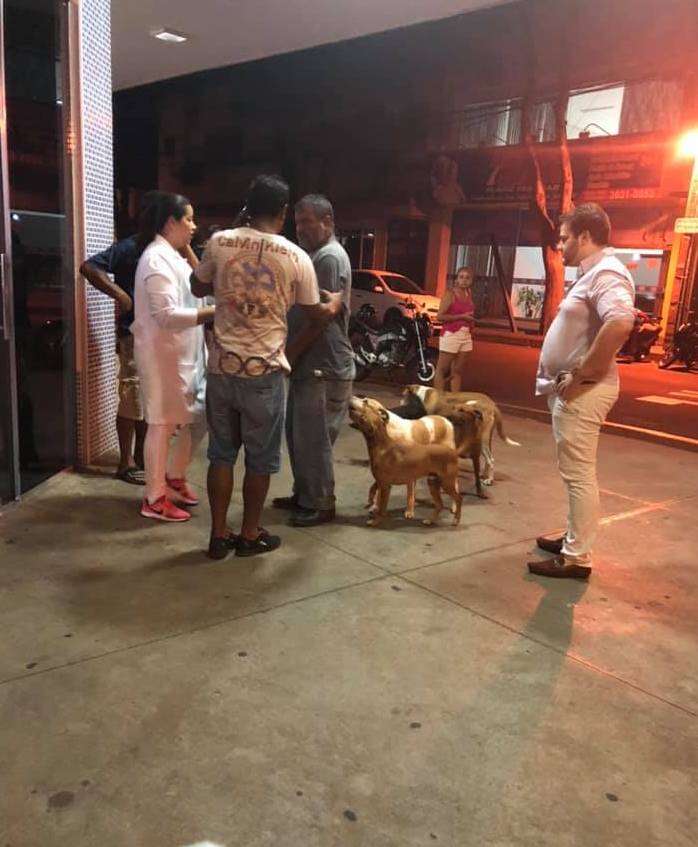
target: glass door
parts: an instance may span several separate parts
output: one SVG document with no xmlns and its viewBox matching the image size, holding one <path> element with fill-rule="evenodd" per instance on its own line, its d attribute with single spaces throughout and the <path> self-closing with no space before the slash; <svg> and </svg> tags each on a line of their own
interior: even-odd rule
<svg viewBox="0 0 698 847">
<path fill-rule="evenodd" d="M 3 284 L 3 348 L 0 371 L 3 387 L 0 438 L 0 499 L 15 498 L 59 470 L 73 464 L 75 439 L 73 343 L 74 285 L 71 238 L 67 223 L 66 106 L 64 102 L 67 36 L 64 24 L 65 3 L 54 0 L 0 0 L 2 9 L 3 77 L 0 94 L 6 119 L 3 123 L 4 136 L 3 181 L 1 203 L 4 242 L 0 246 L 6 262 Z"/>
</svg>

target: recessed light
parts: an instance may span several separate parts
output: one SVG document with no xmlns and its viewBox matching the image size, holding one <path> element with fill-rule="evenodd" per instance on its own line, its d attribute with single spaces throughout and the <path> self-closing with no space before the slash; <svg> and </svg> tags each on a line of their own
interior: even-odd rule
<svg viewBox="0 0 698 847">
<path fill-rule="evenodd" d="M 188 41 L 188 36 L 182 33 L 167 29 L 161 29 L 150 33 L 155 38 L 159 40 L 171 43 L 180 43 Z"/>
</svg>

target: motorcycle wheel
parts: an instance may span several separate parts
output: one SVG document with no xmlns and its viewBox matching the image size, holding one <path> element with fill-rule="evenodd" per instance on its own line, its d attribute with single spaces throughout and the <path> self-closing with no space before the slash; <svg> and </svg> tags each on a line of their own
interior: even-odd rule
<svg viewBox="0 0 698 847">
<path fill-rule="evenodd" d="M 426 371 L 422 370 L 420 358 L 418 355 L 414 356 L 408 364 L 406 370 L 408 384 L 412 384 L 419 383 L 425 385 L 431 384 L 436 373 L 436 363 L 438 359 L 438 352 L 428 347 L 424 352 Z"/>
<path fill-rule="evenodd" d="M 658 363 L 658 368 L 662 369 L 666 369 L 678 359 L 678 355 L 675 350 L 671 350 L 666 352 L 663 356 Z"/>
</svg>

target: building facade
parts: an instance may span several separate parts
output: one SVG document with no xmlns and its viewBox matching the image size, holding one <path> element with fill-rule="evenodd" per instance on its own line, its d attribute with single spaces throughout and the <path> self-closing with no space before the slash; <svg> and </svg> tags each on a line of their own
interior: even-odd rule
<svg viewBox="0 0 698 847">
<path fill-rule="evenodd" d="M 540 165 L 550 216 L 555 216 L 564 189 L 561 127 L 571 163 L 573 200 L 596 199 L 608 207 L 614 224 L 614 238 L 639 283 L 639 305 L 661 314 L 668 329 L 686 307 L 696 263 L 691 239 L 675 237 L 673 221 L 684 213 L 690 164 L 673 158 L 674 141 L 684 127 L 698 121 L 698 91 L 693 59 L 698 30 L 694 0 L 666 0 L 660 11 L 652 0 L 527 0 L 451 18 L 123 91 L 111 97 L 109 0 L 0 0 L 2 54 L 0 93 L 0 503 L 13 499 L 63 467 L 91 464 L 116 446 L 115 409 L 114 303 L 85 284 L 76 271 L 84 257 L 107 246 L 116 235 L 132 231 L 140 194 L 154 187 L 186 193 L 194 203 L 203 233 L 232 221 L 250 181 L 258 172 L 279 171 L 290 181 L 295 196 L 320 191 L 334 200 L 340 232 L 356 266 L 386 268 L 407 274 L 426 290 L 440 294 L 460 263 L 475 267 L 477 311 L 485 323 L 536 332 L 544 283 L 538 231 L 532 205 L 534 163 Z M 677 280 L 662 303 L 664 280 Z"/>
<path fill-rule="evenodd" d="M 13 500 L 64 467 L 88 464 L 114 445 L 113 419 L 115 415 L 114 308 L 110 300 L 86 287 L 76 271 L 85 255 L 111 244 L 114 232 L 111 75 L 110 68 L 110 0 L 2 0 L 0 110 L 2 114 L 0 220 L 2 272 L 2 324 L 0 338 L 0 503 Z"/>
<path fill-rule="evenodd" d="M 117 178 L 122 198 L 155 184 L 190 195 L 204 229 L 227 224 L 239 209 L 246 185 L 260 171 L 279 171 L 289 180 L 296 196 L 311 190 L 326 193 L 336 205 L 340 232 L 356 265 L 383 267 L 409 275 L 426 290 L 440 294 L 459 264 L 472 264 L 477 272 L 476 295 L 480 317 L 507 327 L 507 300 L 513 301 L 517 329 L 537 331 L 544 283 L 539 230 L 533 208 L 534 168 L 526 137 L 531 139 L 542 170 L 550 216 L 557 214 L 562 186 L 560 124 L 570 154 L 574 201 L 596 200 L 607 207 L 614 223 L 614 239 L 640 281 L 638 306 L 658 312 L 673 238 L 673 220 L 682 213 L 690 167 L 674 159 L 673 144 L 683 125 L 696 114 L 696 79 L 691 56 L 698 33 L 698 17 L 692 0 L 671 0 L 657 16 L 655 2 L 637 0 L 630 16 L 626 0 L 590 2 L 530 0 L 408 28 L 120 92 L 117 96 Z"/>
</svg>

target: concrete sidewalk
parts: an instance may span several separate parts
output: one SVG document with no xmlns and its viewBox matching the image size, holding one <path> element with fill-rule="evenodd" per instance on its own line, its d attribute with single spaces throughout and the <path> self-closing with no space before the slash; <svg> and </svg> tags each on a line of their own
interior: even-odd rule
<svg viewBox="0 0 698 847">
<path fill-rule="evenodd" d="M 488 502 L 466 497 L 461 527 L 425 528 L 400 516 L 405 489 L 392 492 L 393 519 L 385 529 L 367 529 L 363 509 L 369 481 L 364 440 L 348 428 L 339 439 L 337 470 L 341 516 L 336 523 L 306 531 L 285 527 L 280 513 L 267 512 L 264 525 L 283 534 L 283 548 L 267 557 L 210 562 L 203 554 L 209 524 L 204 506 L 187 525 L 155 525 L 137 516 L 138 490 L 107 478 L 63 474 L 0 515 L 3 640 L 0 644 L 0 846 L 22 847 L 179 847 L 207 840 L 223 847 L 410 847 L 418 845 L 525 847 L 693 847 L 698 826 L 698 681 L 695 674 L 698 637 L 698 454 L 602 435 L 600 458 L 604 527 L 590 584 L 532 578 L 524 570 L 536 534 L 562 526 L 565 508 L 547 425 L 510 417 L 507 433 L 524 444 L 518 450 L 496 442 L 497 480 Z M 288 493 L 288 471 L 273 481 L 272 494 Z M 203 483 L 204 461 L 199 458 L 193 481 Z M 230 519 L 240 516 L 238 495 Z"/>
</svg>

